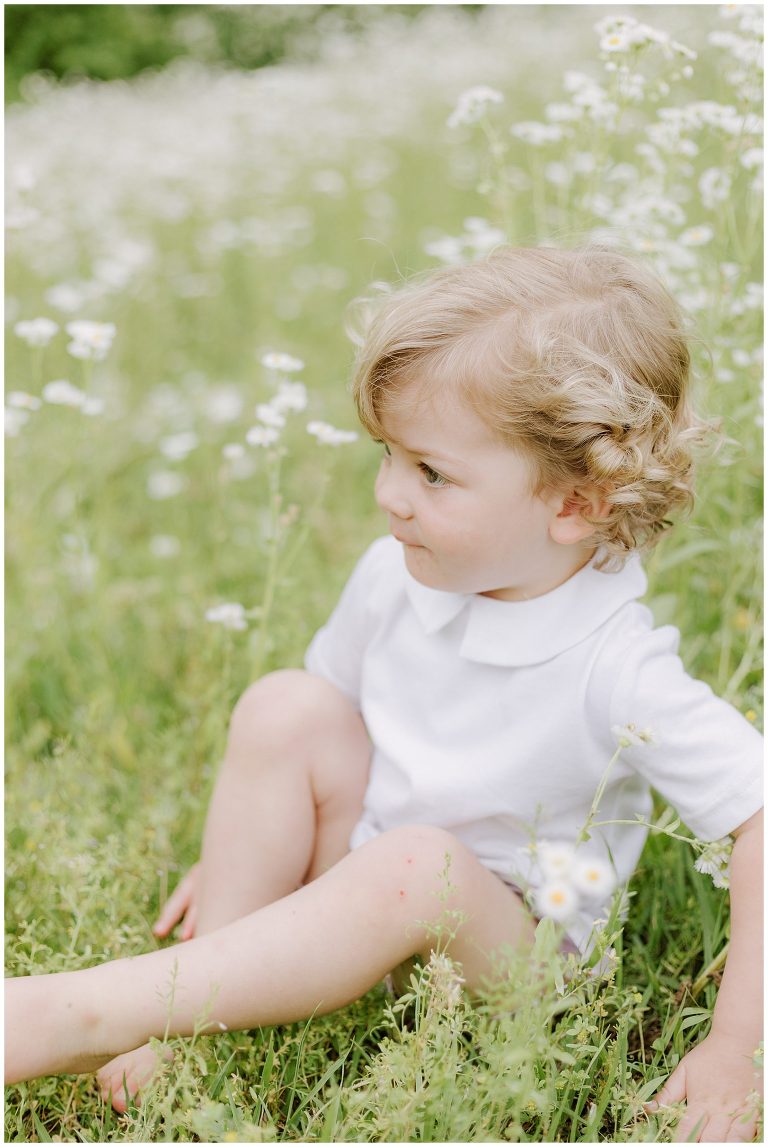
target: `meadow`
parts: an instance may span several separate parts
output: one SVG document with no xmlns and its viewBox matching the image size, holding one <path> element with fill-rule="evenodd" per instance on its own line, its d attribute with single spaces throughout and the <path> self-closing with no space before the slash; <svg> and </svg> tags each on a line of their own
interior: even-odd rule
<svg viewBox="0 0 768 1147">
<path fill-rule="evenodd" d="M 658 622 L 678 625 L 686 667 L 760 725 L 762 32 L 759 6 L 578 7 L 490 5 L 473 13 L 437 5 L 410 21 L 384 7 L 353 35 L 330 15 L 313 28 L 312 50 L 252 73 L 182 61 L 130 81 L 62 83 L 31 75 L 8 113 L 6 316 L 7 641 L 6 962 L 9 976 L 72 969 L 150 949 L 156 909 L 194 859 L 233 701 L 260 671 L 300 663 L 309 638 L 329 613 L 356 558 L 386 527 L 371 498 L 380 449 L 358 435 L 347 386 L 353 354 L 344 324 L 356 298 L 426 267 L 477 257 L 500 242 L 573 244 L 595 236 L 637 253 L 655 267 L 690 313 L 701 410 L 721 423 L 722 447 L 701 466 L 697 506 L 649 558 L 650 603 Z M 557 956 L 548 922 L 539 938 L 546 984 L 521 965 L 476 1007 L 457 994 L 457 969 L 438 959 L 414 977 L 411 992 L 395 1003 L 381 987 L 340 1013 L 281 1028 L 169 1042 L 176 1054 L 156 1084 L 124 1118 L 102 1104 L 91 1076 L 41 1079 L 6 1092 L 5 1141 L 175 1142 L 668 1141 L 676 1114 L 646 1115 L 642 1106 L 691 1045 L 706 1034 L 728 940 L 726 891 L 693 867 L 697 852 L 659 801 L 657 822 L 630 889 L 630 917 L 608 935 L 616 955 L 600 976 Z"/>
</svg>

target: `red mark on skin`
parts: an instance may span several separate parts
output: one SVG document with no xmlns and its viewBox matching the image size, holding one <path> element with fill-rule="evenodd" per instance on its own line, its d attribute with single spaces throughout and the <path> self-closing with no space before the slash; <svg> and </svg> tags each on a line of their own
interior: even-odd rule
<svg viewBox="0 0 768 1147">
<path fill-rule="evenodd" d="M 399 892 L 399 894 L 400 898 L 404 898 L 406 895 L 406 894 L 405 890 L 401 889 Z"/>
<path fill-rule="evenodd" d="M 408 857 L 407 856 L 406 861 L 408 864 L 412 864 L 413 860 L 413 858 L 412 857 Z"/>
</svg>

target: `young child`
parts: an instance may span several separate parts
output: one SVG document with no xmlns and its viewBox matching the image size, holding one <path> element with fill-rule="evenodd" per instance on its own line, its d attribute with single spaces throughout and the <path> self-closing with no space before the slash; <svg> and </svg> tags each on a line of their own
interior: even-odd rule
<svg viewBox="0 0 768 1147">
<path fill-rule="evenodd" d="M 103 1090 L 120 1108 L 157 1066 L 148 1038 L 191 1033 L 202 1015 L 210 1016 L 209 1030 L 278 1024 L 332 1011 L 357 998 L 409 957 L 428 958 L 446 908 L 465 916 L 448 946 L 471 990 L 480 986 L 502 953 L 531 945 L 536 921 L 519 893 L 525 885 L 534 901 L 542 876 L 531 860 L 530 842 L 577 842 L 604 779 L 595 826 L 577 854 L 611 866 L 620 884 L 629 878 L 643 845 L 647 821 L 653 785 L 703 841 L 733 835 L 731 947 L 709 1035 L 681 1062 L 657 1097 L 658 1104 L 688 1100 L 679 1135 L 710 1141 L 751 1139 L 756 1123 L 744 1105 L 756 1084 L 752 1059 L 761 1037 L 761 742 L 740 714 L 684 672 L 675 653 L 679 634 L 669 626 L 654 631 L 649 611 L 637 602 L 647 586 L 636 552 L 655 542 L 670 513 L 691 500 L 691 452 L 704 433 L 689 406 L 689 357 L 676 306 L 651 274 L 614 252 L 596 247 L 573 251 L 502 249 L 475 265 L 440 270 L 387 298 L 373 318 L 359 354 L 354 391 L 362 423 L 384 449 L 375 492 L 393 535 L 375 542 L 359 562 L 333 615 L 309 647 L 305 670 L 275 671 L 249 688 L 234 710 L 225 758 L 208 813 L 200 863 L 181 883 L 155 928 L 163 936 L 183 917 L 183 945 L 70 973 L 8 980 L 6 1079 L 98 1069 Z M 596 907 L 568 924 L 569 942 L 586 951 Z M 605 778 L 619 736 L 623 750 Z"/>
</svg>

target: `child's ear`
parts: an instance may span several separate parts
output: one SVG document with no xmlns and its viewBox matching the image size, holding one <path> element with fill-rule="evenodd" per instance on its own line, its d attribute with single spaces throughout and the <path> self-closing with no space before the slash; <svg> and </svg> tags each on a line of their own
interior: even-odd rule
<svg viewBox="0 0 768 1147">
<path fill-rule="evenodd" d="M 559 544 L 570 545 L 588 540 L 595 532 L 595 522 L 605 519 L 609 516 L 611 508 L 605 497 L 604 492 L 592 487 L 578 487 L 564 494 L 558 494 L 551 503 L 555 512 L 550 520 L 549 531 L 551 539 Z"/>
</svg>

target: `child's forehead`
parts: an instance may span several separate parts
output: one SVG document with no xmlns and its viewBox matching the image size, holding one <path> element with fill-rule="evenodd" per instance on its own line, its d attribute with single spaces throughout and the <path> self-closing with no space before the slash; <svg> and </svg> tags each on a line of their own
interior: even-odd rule
<svg viewBox="0 0 768 1147">
<path fill-rule="evenodd" d="M 412 453 L 424 454 L 437 453 L 444 457 L 452 456 L 458 459 L 465 453 L 495 445 L 497 440 L 486 422 L 459 391 L 450 389 L 440 392 L 428 386 L 421 386 L 417 383 L 397 397 L 393 395 L 378 416 L 386 443 L 400 446 Z"/>
</svg>

